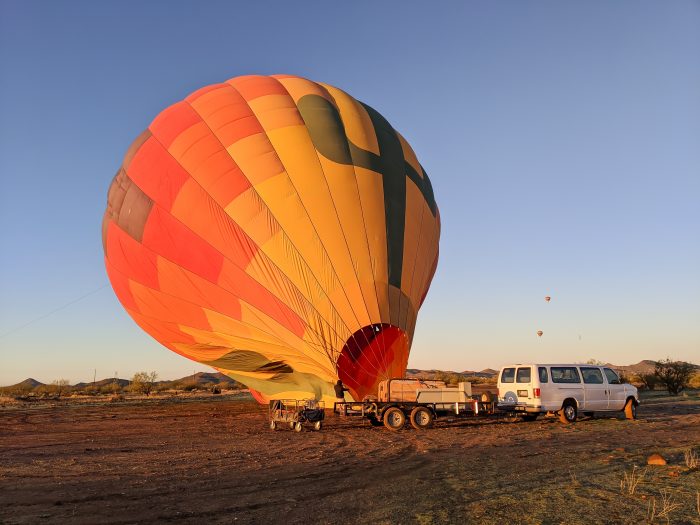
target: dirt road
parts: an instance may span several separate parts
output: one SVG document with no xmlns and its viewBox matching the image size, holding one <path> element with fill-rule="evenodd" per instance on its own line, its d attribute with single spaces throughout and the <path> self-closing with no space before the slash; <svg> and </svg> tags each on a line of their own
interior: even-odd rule
<svg viewBox="0 0 700 525">
<path fill-rule="evenodd" d="M 155 400 L 89 405 L 68 402 L 51 407 L 0 407 L 0 523 L 198 523 L 457 523 L 642 523 L 660 512 L 663 491 L 678 506 L 670 513 L 671 523 L 700 523 L 696 500 L 700 485 L 700 471 L 687 469 L 682 454 L 691 446 L 700 454 L 700 397 L 696 393 L 678 398 L 656 397 L 645 402 L 636 421 L 608 418 L 585 419 L 567 427 L 552 419 L 513 423 L 483 421 L 443 423 L 428 431 L 406 430 L 394 433 L 356 421 L 329 416 L 322 432 L 269 431 L 266 409 L 249 400 L 220 396 L 186 401 Z M 633 495 L 622 492 L 620 484 L 624 473 L 631 473 L 635 465 L 645 468 L 646 457 L 657 451 L 669 460 L 669 466 L 648 468 Z"/>
</svg>

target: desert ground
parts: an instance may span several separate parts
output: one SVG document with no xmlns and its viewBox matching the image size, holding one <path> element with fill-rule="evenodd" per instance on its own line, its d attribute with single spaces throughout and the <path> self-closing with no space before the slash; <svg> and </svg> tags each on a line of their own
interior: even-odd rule
<svg viewBox="0 0 700 525">
<path fill-rule="evenodd" d="M 700 455 L 700 393 L 694 391 L 674 398 L 655 392 L 644 397 L 636 422 L 612 416 L 583 418 L 573 425 L 563 425 L 555 419 L 541 418 L 534 422 L 491 420 L 439 422 L 430 431 L 404 430 L 395 433 L 359 420 L 341 418 L 329 413 L 322 431 L 268 430 L 268 411 L 245 395 L 207 395 L 108 402 L 70 400 L 45 403 L 12 403 L 0 408 L 0 523 L 237 523 L 553 523 L 700 523 L 700 470 L 687 467 L 684 454 L 691 450 Z M 665 466 L 646 466 L 647 456 L 659 452 L 669 463 Z M 633 491 L 624 476 L 638 481 Z"/>
</svg>

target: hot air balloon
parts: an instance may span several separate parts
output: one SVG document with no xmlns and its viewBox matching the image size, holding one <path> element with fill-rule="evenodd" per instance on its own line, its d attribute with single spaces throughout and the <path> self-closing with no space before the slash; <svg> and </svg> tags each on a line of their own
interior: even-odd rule
<svg viewBox="0 0 700 525">
<path fill-rule="evenodd" d="M 218 370 L 248 386 L 261 403 L 274 398 L 334 399 L 333 384 L 340 378 L 356 400 L 376 391 L 379 380 L 404 375 L 419 309 L 424 300 L 437 266 L 440 219 L 430 180 L 406 140 L 377 111 L 335 87 L 292 76 L 243 76 L 202 88 L 161 112 L 130 147 L 111 185 L 103 225 L 104 262 L 115 294 L 134 322 L 168 349 Z"/>
<path fill-rule="evenodd" d="M 545 300 L 546 302 L 550 302 L 551 298 L 550 296 L 545 296 Z"/>
<path fill-rule="evenodd" d="M 537 334 L 540 338 L 543 334 L 543 331 L 539 330 L 538 332 L 537 330 Z"/>
</svg>

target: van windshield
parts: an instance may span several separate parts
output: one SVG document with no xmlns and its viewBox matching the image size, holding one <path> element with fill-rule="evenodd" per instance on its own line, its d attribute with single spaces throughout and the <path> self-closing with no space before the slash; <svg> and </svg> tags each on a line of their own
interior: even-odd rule
<svg viewBox="0 0 700 525">
<path fill-rule="evenodd" d="M 550 372 L 551 372 L 552 382 L 557 383 L 580 383 L 580 377 L 578 371 L 576 367 L 551 367 Z"/>
<path fill-rule="evenodd" d="M 506 368 L 502 370 L 501 378 L 501 382 L 504 383 L 512 383 L 514 382 L 515 374 L 515 368 Z"/>
</svg>

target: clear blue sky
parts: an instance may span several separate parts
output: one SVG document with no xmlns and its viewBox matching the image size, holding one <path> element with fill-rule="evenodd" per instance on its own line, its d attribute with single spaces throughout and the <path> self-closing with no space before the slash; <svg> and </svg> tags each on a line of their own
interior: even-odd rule
<svg viewBox="0 0 700 525">
<path fill-rule="evenodd" d="M 170 379 L 207 368 L 170 353 L 144 334 L 122 309 L 109 286 L 104 269 L 100 227 L 108 186 L 128 145 L 162 109 L 202 86 L 242 74 L 289 73 L 336 85 L 379 110 L 410 141 L 432 179 L 442 218 L 441 258 L 436 277 L 420 315 L 409 367 L 463 370 L 499 366 L 513 360 L 574 361 L 595 358 L 622 364 L 663 357 L 700 361 L 700 4 L 696 1 L 650 2 L 643 1 L 351 2 L 1 1 L 0 9 L 0 331 L 0 345 L 0 386 L 32 376 L 45 382 L 60 377 L 76 381 L 118 374 L 123 378 L 146 368 Z M 98 288 L 95 293 L 19 330 L 24 325 Z"/>
</svg>

